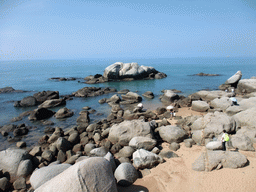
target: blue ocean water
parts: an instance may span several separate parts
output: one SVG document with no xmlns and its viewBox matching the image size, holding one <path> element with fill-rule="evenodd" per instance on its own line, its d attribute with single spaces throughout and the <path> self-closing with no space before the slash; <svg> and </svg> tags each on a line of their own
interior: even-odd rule
<svg viewBox="0 0 256 192">
<path fill-rule="evenodd" d="M 88 86 L 103 87 L 113 87 L 118 90 L 127 89 L 131 91 L 136 91 L 141 95 L 147 91 L 151 91 L 156 95 L 155 99 L 151 100 L 143 98 L 143 102 L 146 108 L 154 108 L 160 105 L 159 96 L 164 89 L 176 89 L 182 91 L 181 94 L 186 96 L 197 91 L 204 89 L 215 90 L 231 76 L 239 70 L 243 73 L 243 78 L 250 78 L 256 75 L 256 58 L 169 58 L 160 59 L 125 59 L 121 60 L 111 59 L 64 60 L 44 60 L 0 61 L 0 88 L 10 86 L 17 90 L 23 90 L 28 92 L 20 93 L 6 93 L 0 94 L 0 126 L 11 123 L 10 119 L 17 116 L 23 112 L 35 108 L 17 108 L 13 107 L 14 101 L 20 100 L 25 97 L 32 95 L 37 92 L 50 90 L 55 91 L 59 91 L 61 95 L 66 95 L 76 91 L 81 88 Z M 155 68 L 159 71 L 167 74 L 167 78 L 156 80 L 144 80 L 120 82 L 110 82 L 102 84 L 98 84 L 90 85 L 82 83 L 84 77 L 98 73 L 103 74 L 105 68 L 118 61 L 125 62 L 136 62 L 140 65 L 151 66 Z M 98 119 L 107 117 L 110 111 L 110 107 L 107 104 L 99 105 L 98 100 L 105 97 L 110 98 L 113 94 L 104 95 L 92 98 L 77 98 L 67 101 L 66 107 L 76 112 L 74 116 L 65 120 L 57 120 L 54 118 L 49 119 L 55 122 L 55 126 L 66 128 L 76 124 L 76 119 L 84 106 L 89 106 L 104 115 L 99 116 L 95 114 L 90 115 L 92 122 Z M 19 124 L 23 122 L 38 128 L 32 129 L 24 139 L 29 144 L 34 144 L 38 138 L 43 134 L 44 127 L 38 122 L 32 123 L 25 119 L 14 124 Z M 58 81 L 48 80 L 52 77 L 74 77 L 79 78 L 75 81 Z M 201 72 L 221 75 L 212 77 L 204 76 L 192 76 Z M 10 145 L 0 134 L 0 142 L 2 142 L 0 149 Z M 52 109 L 56 111 L 61 107 Z"/>
</svg>

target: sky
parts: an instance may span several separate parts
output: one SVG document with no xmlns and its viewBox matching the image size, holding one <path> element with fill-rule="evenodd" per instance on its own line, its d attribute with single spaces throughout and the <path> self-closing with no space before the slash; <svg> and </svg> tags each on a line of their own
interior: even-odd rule
<svg viewBox="0 0 256 192">
<path fill-rule="evenodd" d="M 0 60 L 65 59 L 104 58 L 165 58 L 188 57 L 256 57 L 256 0 L 0 0 Z"/>
</svg>

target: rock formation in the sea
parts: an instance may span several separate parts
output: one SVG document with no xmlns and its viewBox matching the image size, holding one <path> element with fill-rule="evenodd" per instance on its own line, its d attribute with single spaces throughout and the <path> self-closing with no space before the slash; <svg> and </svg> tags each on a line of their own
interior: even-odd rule
<svg viewBox="0 0 256 192">
<path fill-rule="evenodd" d="M 10 87 L 3 87 L 5 88 L 0 88 L 0 93 L 6 93 L 19 92 L 23 92 L 25 91 L 19 90 L 15 90 L 14 88 Z"/>
<path fill-rule="evenodd" d="M 230 92 L 230 89 L 235 88 L 237 88 L 238 83 L 241 78 L 242 78 L 242 74 L 241 71 L 237 71 L 235 74 L 228 79 L 227 79 L 225 83 L 219 86 L 219 89 L 222 90 L 227 90 L 227 88 Z"/>
<path fill-rule="evenodd" d="M 103 75 L 97 74 L 93 76 L 91 75 L 85 78 L 87 84 L 88 83 L 89 84 L 102 83 L 110 81 L 127 81 L 145 79 L 161 79 L 167 77 L 167 75 L 161 72 L 158 72 L 155 68 L 146 66 L 140 66 L 136 63 L 127 63 L 117 62 L 109 66 L 104 70 L 104 74 Z"/>
<path fill-rule="evenodd" d="M 36 93 L 32 96 L 29 96 L 24 98 L 20 101 L 16 101 L 14 105 L 16 107 L 26 107 L 35 106 L 42 103 L 47 100 L 55 99 L 59 99 L 59 92 L 57 91 L 43 91 L 41 92 Z"/>
<path fill-rule="evenodd" d="M 53 80 L 62 81 L 74 81 L 78 79 L 74 77 L 51 77 L 53 78 L 49 78 L 49 80 Z"/>
<path fill-rule="evenodd" d="M 210 74 L 201 72 L 197 74 L 192 75 L 195 76 L 221 76 L 218 74 Z"/>
</svg>

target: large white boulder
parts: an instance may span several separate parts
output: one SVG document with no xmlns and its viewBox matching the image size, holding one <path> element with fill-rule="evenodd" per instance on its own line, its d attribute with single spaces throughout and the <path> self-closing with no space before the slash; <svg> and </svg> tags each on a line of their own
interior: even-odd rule
<svg viewBox="0 0 256 192">
<path fill-rule="evenodd" d="M 156 129 L 159 130 L 159 134 L 161 138 L 165 141 L 169 143 L 175 142 L 180 143 L 178 142 L 182 142 L 185 137 L 186 133 L 182 128 L 176 126 L 170 125 L 166 126 L 163 126 Z"/>
<path fill-rule="evenodd" d="M 204 131 L 203 135 L 204 135 L 205 138 L 210 138 L 218 136 L 224 130 L 225 130 L 229 133 L 235 131 L 236 131 L 236 124 L 233 118 L 224 113 L 216 111 L 217 112 L 212 113 L 208 113 L 203 117 L 197 119 L 191 126 L 192 130 L 199 130 L 203 129 Z"/>
<path fill-rule="evenodd" d="M 253 129 L 256 129 L 256 107 L 255 107 L 248 109 L 244 111 L 240 112 L 235 115 L 234 114 L 234 118 L 237 124 L 237 127 L 241 127 L 246 126 Z"/>
<path fill-rule="evenodd" d="M 36 189 L 59 174 L 71 166 L 70 164 L 56 164 L 58 165 L 53 165 L 45 167 L 39 168 L 41 169 L 36 169 L 32 174 L 30 178 L 30 182 L 33 189 Z"/>
<path fill-rule="evenodd" d="M 109 132 L 109 136 L 108 137 L 109 141 L 113 143 L 113 144 L 118 143 L 123 146 L 128 146 L 130 141 L 133 137 L 140 136 L 152 138 L 153 137 L 152 126 L 153 125 L 148 122 L 145 122 L 141 120 L 134 120 L 130 121 L 125 121 L 119 124 L 114 124 L 111 128 Z"/>
<path fill-rule="evenodd" d="M 105 78 L 112 79 L 118 79 L 131 78 L 140 79 L 146 77 L 148 77 L 149 74 L 152 73 L 156 74 L 157 72 L 153 67 L 141 66 L 140 66 L 136 63 L 127 63 L 117 62 L 107 67 L 104 71 L 103 77 Z"/>
<path fill-rule="evenodd" d="M 135 168 L 142 169 L 147 168 L 151 168 L 158 164 L 163 162 L 163 158 L 161 156 L 157 155 L 156 154 L 143 149 L 140 149 L 133 153 L 133 163 Z"/>
<path fill-rule="evenodd" d="M 223 97 L 219 98 L 216 98 L 210 102 L 210 107 L 214 108 L 215 109 L 220 109 L 224 111 L 233 104 L 232 103 L 232 102 L 229 97 Z"/>
<path fill-rule="evenodd" d="M 245 93 L 249 93 L 254 92 L 256 91 L 256 79 L 243 79 L 241 80 L 240 80 L 237 86 L 238 91 Z"/>
<path fill-rule="evenodd" d="M 192 110 L 200 112 L 206 112 L 210 107 L 208 103 L 204 101 L 192 101 Z"/>
<path fill-rule="evenodd" d="M 241 71 L 237 71 L 235 74 L 228 79 L 226 80 L 225 84 L 231 85 L 237 83 L 238 83 L 238 82 L 242 77 L 242 72 Z"/>
<path fill-rule="evenodd" d="M 72 191 L 77 192 L 91 192 L 96 191 L 113 192 L 117 192 L 116 183 L 115 179 L 113 175 L 112 168 L 110 162 L 104 158 L 100 157 L 93 157 L 77 162 L 77 163 L 64 171 L 58 175 L 35 190 L 35 192 L 44 192 L 48 191 L 61 192 L 68 192 Z"/>
<path fill-rule="evenodd" d="M 130 140 L 129 145 L 131 147 L 137 149 L 144 149 L 149 151 L 153 149 L 155 146 L 157 142 L 155 142 L 157 141 L 153 139 L 148 137 L 144 137 L 138 136 L 140 137 L 135 137 Z"/>
<path fill-rule="evenodd" d="M 137 170 L 136 170 L 132 164 L 128 163 L 125 162 L 120 164 L 115 171 L 114 175 L 117 181 L 118 185 L 124 186 L 128 186 L 132 184 L 137 180 L 138 176 Z"/>
<path fill-rule="evenodd" d="M 0 169 L 2 169 L 10 173 L 11 179 L 15 179 L 18 175 L 18 169 L 19 171 L 20 169 L 19 174 L 21 174 L 29 172 L 30 169 L 31 171 L 31 166 L 25 166 L 24 168 L 24 161 L 29 160 L 30 162 L 30 158 L 28 153 L 26 150 L 9 148 L 5 150 L 0 152 Z"/>
</svg>

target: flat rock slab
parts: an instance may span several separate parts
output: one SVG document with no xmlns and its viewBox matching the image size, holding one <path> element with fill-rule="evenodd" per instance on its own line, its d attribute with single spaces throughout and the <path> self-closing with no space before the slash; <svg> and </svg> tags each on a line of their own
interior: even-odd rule
<svg viewBox="0 0 256 192">
<path fill-rule="evenodd" d="M 247 165 L 248 161 L 246 157 L 242 154 L 238 152 L 222 151 L 204 151 L 199 157 L 192 165 L 192 169 L 196 171 L 211 171 L 217 168 L 222 168 L 220 167 L 226 168 L 230 168 L 234 169 L 243 167 Z"/>
</svg>

